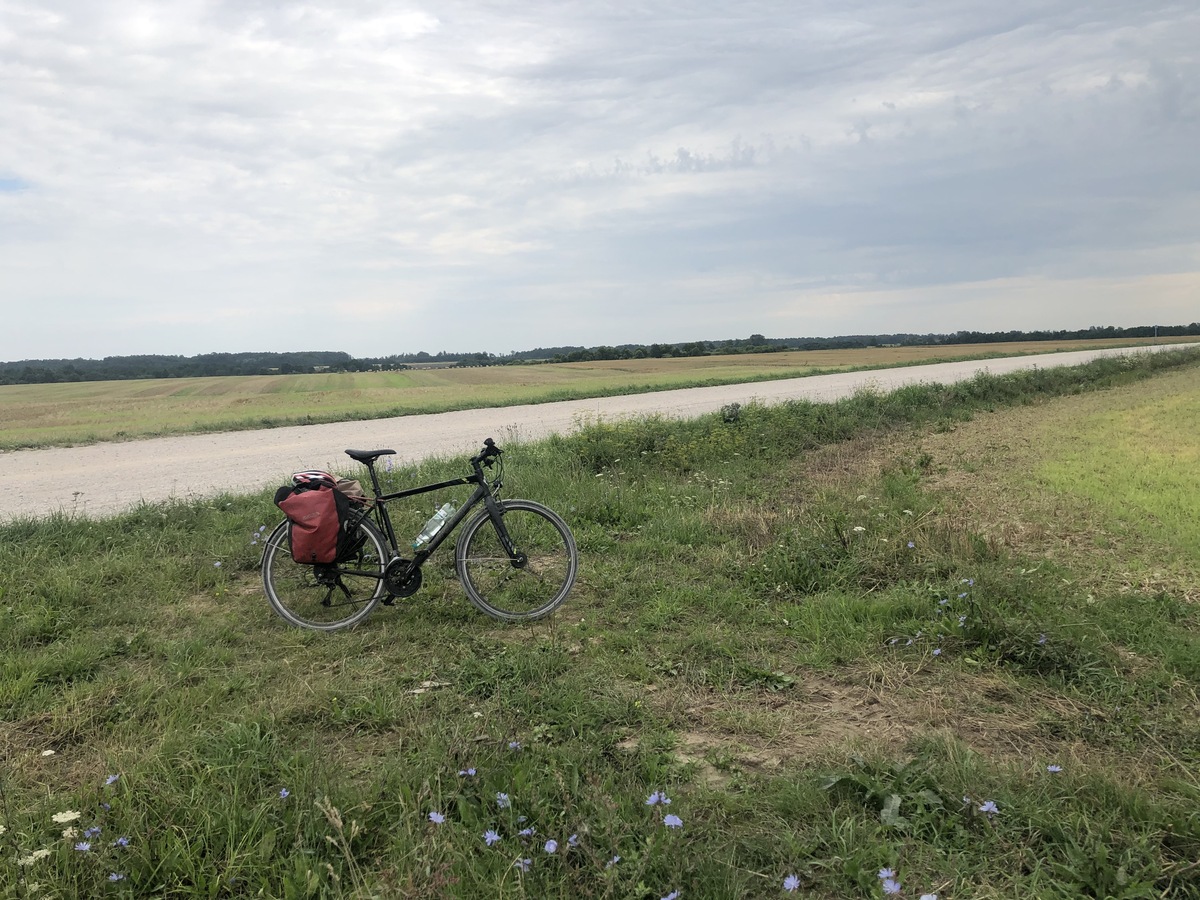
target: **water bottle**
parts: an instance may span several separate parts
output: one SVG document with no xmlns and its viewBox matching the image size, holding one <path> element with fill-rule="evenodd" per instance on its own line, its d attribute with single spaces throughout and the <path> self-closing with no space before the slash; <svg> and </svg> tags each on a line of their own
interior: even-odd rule
<svg viewBox="0 0 1200 900">
<path fill-rule="evenodd" d="M 414 549 L 419 549 L 429 543 L 455 511 L 454 504 L 447 502 L 428 520 L 412 545 Z"/>
</svg>

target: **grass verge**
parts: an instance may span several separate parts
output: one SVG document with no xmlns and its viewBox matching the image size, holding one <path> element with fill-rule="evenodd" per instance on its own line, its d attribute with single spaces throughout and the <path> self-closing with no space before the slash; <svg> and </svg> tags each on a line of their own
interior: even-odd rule
<svg viewBox="0 0 1200 900">
<path fill-rule="evenodd" d="M 973 434 L 1070 404 L 1095 403 L 1092 415 L 1166 402 L 1196 375 L 1196 354 L 1168 354 L 871 395 L 825 406 L 795 403 L 682 422 L 598 423 L 573 436 L 508 449 L 513 494 L 547 502 L 571 521 L 584 558 L 577 591 L 554 619 L 532 627 L 504 628 L 472 611 L 444 558 L 431 563 L 422 593 L 335 637 L 290 630 L 270 616 L 257 579 L 259 531 L 278 517 L 267 495 L 152 506 L 103 522 L 57 516 L 0 527 L 0 739 L 3 749 L 0 896 L 309 897 L 685 897 L 867 896 L 1012 897 L 1199 897 L 1200 616 L 1178 581 L 1148 586 L 1090 579 L 1091 549 L 1044 551 L 1046 508 L 1013 493 L 1009 455 L 969 453 Z M 1185 565 L 1187 549 L 1169 529 L 1127 547 L 1128 565 L 1168 553 Z M 988 487 L 1020 508 L 1025 529 L 991 529 L 988 504 L 969 502 Z M 1114 508 L 1066 490 L 1080 522 L 1112 523 Z M 1042 442 L 1046 492 L 1058 491 L 1054 465 L 1084 466 Z M 396 484 L 460 469 L 437 461 L 388 476 Z M 1118 454 L 1136 415 L 1106 426 Z M 1155 435 L 1155 446 L 1188 445 L 1184 431 Z M 1089 484 L 1131 476 L 1088 468 Z M 427 509 L 400 524 L 414 533 Z"/>
</svg>

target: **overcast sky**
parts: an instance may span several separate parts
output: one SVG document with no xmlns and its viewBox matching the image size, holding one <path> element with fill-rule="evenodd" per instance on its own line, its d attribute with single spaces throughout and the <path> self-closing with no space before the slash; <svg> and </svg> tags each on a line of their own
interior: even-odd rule
<svg viewBox="0 0 1200 900">
<path fill-rule="evenodd" d="M 1200 320 L 1200 3 L 1115 0 L 724 0 L 405 2 L 213 0 L 0 0 L 0 359 L 310 349 L 344 350 L 356 356 L 747 337 L 1179 324 Z"/>
</svg>

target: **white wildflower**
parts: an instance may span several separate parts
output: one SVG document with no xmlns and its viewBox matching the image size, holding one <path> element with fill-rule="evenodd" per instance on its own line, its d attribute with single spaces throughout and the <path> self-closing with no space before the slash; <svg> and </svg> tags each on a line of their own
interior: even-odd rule
<svg viewBox="0 0 1200 900">
<path fill-rule="evenodd" d="M 80 811 L 66 810 L 52 815 L 52 820 L 58 824 L 66 824 L 78 820 L 81 815 Z"/>
</svg>

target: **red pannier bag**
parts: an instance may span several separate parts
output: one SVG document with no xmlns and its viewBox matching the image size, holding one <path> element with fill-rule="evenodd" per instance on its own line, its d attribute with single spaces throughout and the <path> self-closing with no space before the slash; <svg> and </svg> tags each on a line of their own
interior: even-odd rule
<svg viewBox="0 0 1200 900">
<path fill-rule="evenodd" d="M 294 562 L 309 565 L 334 563 L 351 549 L 347 545 L 349 536 L 343 534 L 343 525 L 351 519 L 351 500 L 340 490 L 336 489 L 336 479 L 326 473 L 306 472 L 293 476 L 293 485 L 281 487 L 276 493 L 275 502 L 289 520 L 289 541 Z"/>
</svg>

